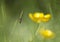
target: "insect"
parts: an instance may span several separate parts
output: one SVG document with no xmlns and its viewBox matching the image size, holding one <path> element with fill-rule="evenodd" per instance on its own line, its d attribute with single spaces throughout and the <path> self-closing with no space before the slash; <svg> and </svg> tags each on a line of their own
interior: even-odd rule
<svg viewBox="0 0 60 42">
<path fill-rule="evenodd" d="M 19 19 L 19 23 L 21 23 L 22 22 L 23 12 L 24 11 L 21 11 Z"/>
</svg>

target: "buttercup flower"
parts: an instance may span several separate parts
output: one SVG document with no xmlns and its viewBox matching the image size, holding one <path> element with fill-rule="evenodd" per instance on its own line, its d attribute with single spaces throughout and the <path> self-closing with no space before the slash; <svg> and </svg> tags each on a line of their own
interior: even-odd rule
<svg viewBox="0 0 60 42">
<path fill-rule="evenodd" d="M 45 29 L 41 29 L 40 31 L 39 29 L 39 33 L 42 37 L 47 38 L 53 38 L 55 36 L 54 32 L 50 31 L 52 30 Z"/>
<path fill-rule="evenodd" d="M 29 18 L 33 20 L 33 21 L 38 23 L 42 22 L 46 22 L 50 20 L 51 16 L 50 14 L 44 15 L 44 13 L 37 13 L 39 12 L 33 14 L 31 13 L 29 14 Z"/>
<path fill-rule="evenodd" d="M 30 13 L 29 15 L 30 19 L 31 19 L 35 22 L 40 23 L 41 22 L 43 17 L 44 17 L 44 14 L 42 13 L 33 13 L 35 14 Z"/>
</svg>

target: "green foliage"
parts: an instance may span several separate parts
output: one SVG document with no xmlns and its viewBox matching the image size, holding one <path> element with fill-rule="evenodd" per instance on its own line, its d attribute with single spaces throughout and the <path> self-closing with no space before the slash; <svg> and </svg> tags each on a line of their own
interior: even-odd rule
<svg viewBox="0 0 60 42">
<path fill-rule="evenodd" d="M 59 29 L 60 25 L 60 0 L 0 0 L 0 42 L 60 42 L 60 27 Z M 47 40 L 38 37 L 38 35 L 35 35 L 36 32 L 38 28 L 38 24 L 35 23 L 29 19 L 28 14 L 30 13 L 34 13 L 35 12 L 40 12 L 47 13 L 51 13 L 52 17 L 51 21 L 47 22 L 48 23 L 44 23 L 42 24 L 41 22 L 40 26 L 42 26 L 42 25 L 47 28 L 53 30 L 55 32 L 56 36 L 54 39 L 45 39 Z M 22 13 L 23 15 L 21 23 L 19 23 L 20 19 L 19 18 L 21 14 L 22 10 L 24 12 Z"/>
</svg>

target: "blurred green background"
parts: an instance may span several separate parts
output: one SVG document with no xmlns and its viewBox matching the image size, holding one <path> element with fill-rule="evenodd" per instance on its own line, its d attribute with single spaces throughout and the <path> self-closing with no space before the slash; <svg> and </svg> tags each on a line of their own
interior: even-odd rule
<svg viewBox="0 0 60 42">
<path fill-rule="evenodd" d="M 60 42 L 60 0 L 0 0 L 0 42 Z M 46 14 L 46 13 L 50 13 L 52 16 L 52 18 L 49 22 L 45 23 L 40 23 L 40 27 L 39 28 L 43 26 L 44 27 L 50 29 L 55 32 L 56 36 L 54 39 L 45 39 L 45 40 L 38 36 L 38 32 L 36 36 L 35 34 L 37 30 L 38 28 L 38 26 L 39 24 L 36 23 L 30 20 L 28 16 L 29 13 L 34 13 L 35 12 L 42 12 Z M 23 10 L 23 14 L 22 21 L 23 22 L 19 23 L 20 19 L 19 21 L 20 14 Z"/>
</svg>

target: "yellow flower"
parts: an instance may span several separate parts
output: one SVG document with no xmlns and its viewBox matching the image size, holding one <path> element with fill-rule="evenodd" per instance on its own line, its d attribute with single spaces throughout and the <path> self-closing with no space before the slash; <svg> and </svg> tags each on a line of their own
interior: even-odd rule
<svg viewBox="0 0 60 42">
<path fill-rule="evenodd" d="M 33 21 L 38 23 L 42 22 L 46 22 L 50 20 L 51 16 L 50 14 L 44 15 L 44 13 L 39 13 L 37 12 L 33 14 L 31 13 L 29 14 L 29 18 L 33 20 Z"/>
<path fill-rule="evenodd" d="M 50 30 L 46 29 L 41 29 L 40 31 L 39 29 L 39 34 L 43 36 L 41 37 L 48 38 L 52 38 L 56 35 Z"/>
<path fill-rule="evenodd" d="M 31 19 L 35 22 L 40 23 L 42 20 L 44 16 L 44 14 L 42 13 L 33 13 L 35 14 L 30 13 L 29 15 L 30 19 Z"/>
</svg>

